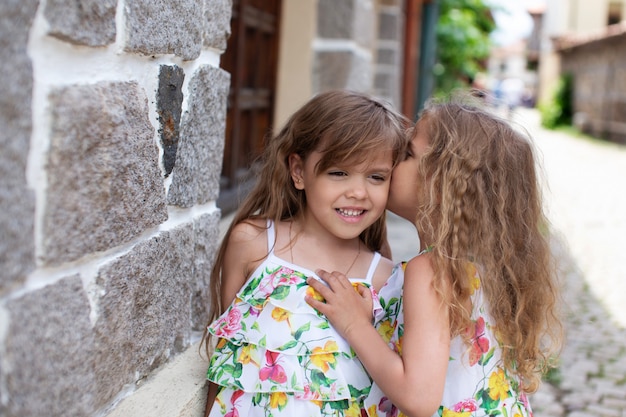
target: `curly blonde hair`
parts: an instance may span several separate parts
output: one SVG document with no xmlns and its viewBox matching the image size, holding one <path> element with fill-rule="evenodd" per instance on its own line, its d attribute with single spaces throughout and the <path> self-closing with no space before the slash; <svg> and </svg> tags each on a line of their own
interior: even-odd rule
<svg viewBox="0 0 626 417">
<path fill-rule="evenodd" d="M 444 299 L 449 308 L 452 336 L 460 335 L 469 341 L 465 330 L 470 324 L 470 312 L 467 307 L 472 287 L 465 268 L 470 261 L 479 267 L 482 287 L 503 349 L 504 367 L 519 375 L 525 392 L 534 392 L 538 386 L 541 374 L 550 363 L 551 354 L 559 348 L 561 327 L 556 310 L 558 294 L 555 268 L 548 241 L 548 221 L 544 215 L 536 161 L 531 139 L 509 123 L 469 101 L 458 98 L 441 102 L 431 101 L 423 111 L 417 128 L 429 139 L 429 147 L 420 160 L 421 181 L 419 214 L 416 222 L 422 242 L 432 247 L 433 266 L 437 276 L 434 286 L 443 295 L 444 279 L 448 278 L 452 289 Z"/>
<path fill-rule="evenodd" d="M 381 100 L 363 93 L 346 90 L 331 90 L 316 95 L 295 112 L 276 136 L 269 138 L 258 163 L 259 169 L 254 173 L 257 179 L 256 184 L 239 207 L 219 249 L 211 275 L 211 302 L 208 325 L 223 313 L 226 306 L 221 305 L 222 267 L 228 240 L 234 225 L 254 219 L 269 219 L 275 222 L 295 218 L 301 214 L 306 206 L 305 192 L 295 188 L 290 175 L 289 158 L 290 154 L 297 154 L 304 160 L 314 151 L 322 152 L 322 157 L 316 167 L 318 173 L 338 163 L 362 163 L 384 150 L 392 150 L 393 167 L 407 155 L 408 139 L 405 133 L 410 121 Z M 384 213 L 377 221 L 361 233 L 360 239 L 371 251 L 380 251 L 386 246 L 386 218 Z M 203 337 L 206 353 L 210 356 L 210 337 L 206 328 Z"/>
</svg>

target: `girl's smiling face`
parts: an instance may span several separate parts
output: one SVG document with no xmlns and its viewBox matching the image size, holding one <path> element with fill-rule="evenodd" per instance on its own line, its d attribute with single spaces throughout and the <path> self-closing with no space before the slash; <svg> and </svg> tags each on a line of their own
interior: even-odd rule
<svg viewBox="0 0 626 417">
<path fill-rule="evenodd" d="M 421 181 L 419 173 L 419 167 L 421 158 L 428 148 L 428 139 L 426 135 L 426 121 L 422 119 L 416 123 L 413 130 L 409 133 L 412 137 L 407 158 L 398 164 L 393 171 L 387 208 L 389 210 L 412 223 L 416 220 L 419 201 L 419 189 L 421 185 Z"/>
<path fill-rule="evenodd" d="M 314 152 L 304 159 L 294 154 L 290 159 L 293 180 L 296 188 L 304 191 L 306 195 L 305 223 L 312 227 L 319 227 L 342 239 L 351 239 L 356 237 L 379 218 L 386 208 L 393 163 L 391 149 L 372 155 L 365 162 L 354 164 L 342 164 L 317 172 L 316 167 L 322 156 L 320 152 Z"/>
</svg>

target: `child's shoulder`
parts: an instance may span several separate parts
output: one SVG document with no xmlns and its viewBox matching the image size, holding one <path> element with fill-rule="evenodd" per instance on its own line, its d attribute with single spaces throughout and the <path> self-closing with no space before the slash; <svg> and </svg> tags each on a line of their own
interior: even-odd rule
<svg viewBox="0 0 626 417">
<path fill-rule="evenodd" d="M 265 247 L 267 242 L 267 221 L 263 219 L 254 218 L 256 219 L 246 219 L 232 226 L 232 227 L 228 241 L 228 246 L 237 246 L 243 249 L 247 247 Z"/>
<path fill-rule="evenodd" d="M 372 278 L 372 284 L 375 289 L 378 290 L 384 285 L 391 275 L 393 270 L 394 264 L 392 260 L 383 256 L 382 255 Z"/>
</svg>

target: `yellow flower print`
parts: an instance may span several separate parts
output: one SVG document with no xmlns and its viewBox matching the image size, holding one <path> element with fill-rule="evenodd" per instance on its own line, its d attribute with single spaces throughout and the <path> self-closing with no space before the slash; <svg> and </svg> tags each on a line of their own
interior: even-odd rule
<svg viewBox="0 0 626 417">
<path fill-rule="evenodd" d="M 470 281 L 471 286 L 470 288 L 471 294 L 475 294 L 474 293 L 480 286 L 480 279 L 475 266 L 472 262 L 468 262 L 465 267 L 467 275 Z"/>
<path fill-rule="evenodd" d="M 306 295 L 319 301 L 320 301 L 324 302 L 325 300 L 319 292 L 312 287 L 310 286 L 308 286 L 306 290 Z"/>
<path fill-rule="evenodd" d="M 311 362 L 318 367 L 324 372 L 328 372 L 330 364 L 334 368 L 336 361 L 334 353 L 338 350 L 338 346 L 335 341 L 329 341 L 322 347 L 315 347 L 312 351 L 311 358 Z"/>
<path fill-rule="evenodd" d="M 400 337 L 396 343 L 395 344 L 395 349 L 397 353 L 401 356 L 402 356 L 402 343 L 403 337 Z"/>
<path fill-rule="evenodd" d="M 287 397 L 286 393 L 282 392 L 275 392 L 270 394 L 270 407 L 275 409 L 276 408 L 283 409 L 285 406 L 287 402 Z"/>
<path fill-rule="evenodd" d="M 345 411 L 345 412 L 344 416 L 349 417 L 360 417 L 361 415 L 361 410 L 357 403 L 352 403 L 349 409 Z"/>
<path fill-rule="evenodd" d="M 219 338 L 216 347 L 216 349 L 220 349 L 224 347 L 227 344 L 227 340 L 223 338 Z"/>
<path fill-rule="evenodd" d="M 387 320 L 385 321 L 380 323 L 378 327 L 378 332 L 384 341 L 387 343 L 390 341 L 394 331 L 395 330 L 390 321 L 391 320 Z"/>
<path fill-rule="evenodd" d="M 471 412 L 469 411 L 464 411 L 456 412 L 447 408 L 444 408 L 442 413 L 442 417 L 467 417 L 471 416 Z"/>
<path fill-rule="evenodd" d="M 238 362 L 243 364 L 247 364 L 251 363 L 258 367 L 259 367 L 259 362 L 255 345 L 246 345 L 241 348 L 241 353 L 238 358 Z"/>
<path fill-rule="evenodd" d="M 367 413 L 369 417 L 378 417 L 376 404 L 373 404 L 375 405 L 371 405 L 367 410 Z"/>
<path fill-rule="evenodd" d="M 504 373 L 503 369 L 498 369 L 497 371 L 492 373 L 489 378 L 489 395 L 491 399 L 496 400 L 503 400 L 509 397 L 509 385 Z"/>
<path fill-rule="evenodd" d="M 277 307 L 275 307 L 272 311 L 271 315 L 273 319 L 280 322 L 281 321 L 289 320 L 290 314 L 287 310 Z"/>
</svg>

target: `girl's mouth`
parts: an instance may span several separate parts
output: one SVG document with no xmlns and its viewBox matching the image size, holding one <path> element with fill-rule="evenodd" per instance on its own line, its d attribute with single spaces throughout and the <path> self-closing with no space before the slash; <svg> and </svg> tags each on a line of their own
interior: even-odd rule
<svg viewBox="0 0 626 417">
<path fill-rule="evenodd" d="M 348 217 L 357 217 L 361 215 L 365 212 L 365 210 L 347 209 L 343 209 L 339 208 L 335 210 L 340 214 L 340 215 Z"/>
</svg>

